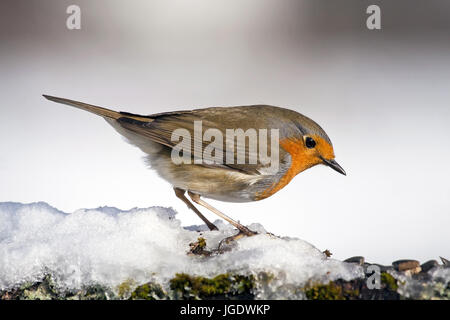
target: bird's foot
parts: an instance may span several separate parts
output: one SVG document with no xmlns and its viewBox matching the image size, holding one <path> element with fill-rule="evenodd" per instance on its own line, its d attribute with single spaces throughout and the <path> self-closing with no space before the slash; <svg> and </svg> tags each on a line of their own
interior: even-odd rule
<svg viewBox="0 0 450 320">
<path fill-rule="evenodd" d="M 228 245 L 232 243 L 234 241 L 236 241 L 244 237 L 248 237 L 253 236 L 259 234 L 256 232 L 252 231 L 249 229 L 243 226 L 241 227 L 243 228 L 239 228 L 239 232 L 236 235 L 230 236 L 220 241 L 219 245 L 219 249 L 222 249 L 224 245 Z"/>
<path fill-rule="evenodd" d="M 249 237 L 258 234 L 257 232 L 253 231 L 246 227 L 242 225 L 238 225 L 238 228 L 239 232 L 236 236 L 243 234 L 238 238 L 240 238 L 244 236 L 248 236 Z"/>
</svg>

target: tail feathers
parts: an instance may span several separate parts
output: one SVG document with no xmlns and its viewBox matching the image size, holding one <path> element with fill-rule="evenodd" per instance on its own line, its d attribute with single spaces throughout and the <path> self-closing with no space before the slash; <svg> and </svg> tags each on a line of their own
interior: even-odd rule
<svg viewBox="0 0 450 320">
<path fill-rule="evenodd" d="M 78 108 L 84 110 L 88 111 L 95 114 L 103 117 L 117 120 L 119 118 L 123 116 L 118 112 L 108 109 L 92 105 L 77 101 L 46 95 L 42 95 L 48 100 Z"/>
</svg>

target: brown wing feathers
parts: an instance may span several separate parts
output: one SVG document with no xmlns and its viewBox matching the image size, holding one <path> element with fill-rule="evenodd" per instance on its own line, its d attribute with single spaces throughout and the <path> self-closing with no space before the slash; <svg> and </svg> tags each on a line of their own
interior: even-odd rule
<svg viewBox="0 0 450 320">
<path fill-rule="evenodd" d="M 207 128 L 219 128 L 223 127 L 222 123 L 230 120 L 235 121 L 236 114 L 236 110 L 230 113 L 226 112 L 221 108 L 212 108 L 207 111 L 213 111 L 221 114 L 211 117 L 201 113 L 207 110 L 193 111 L 179 111 L 163 113 L 146 116 L 124 112 L 119 112 L 73 100 L 45 95 L 43 96 L 47 99 L 59 103 L 82 109 L 103 117 L 115 120 L 124 128 L 153 141 L 172 148 L 179 143 L 171 140 L 172 132 L 177 129 L 182 128 L 186 129 L 191 135 L 192 143 L 196 137 L 194 134 L 194 120 L 202 120 L 203 126 L 202 135 Z M 233 169 L 251 174 L 257 174 L 260 165 L 238 164 L 225 164 L 225 157 L 223 164 Z M 202 151 L 211 142 L 205 141 L 201 141 Z M 245 155 L 247 160 L 249 157 L 249 153 L 248 146 L 246 146 Z M 226 155 L 224 143 L 223 148 L 223 155 Z M 191 155 L 195 154 L 191 145 Z"/>
</svg>

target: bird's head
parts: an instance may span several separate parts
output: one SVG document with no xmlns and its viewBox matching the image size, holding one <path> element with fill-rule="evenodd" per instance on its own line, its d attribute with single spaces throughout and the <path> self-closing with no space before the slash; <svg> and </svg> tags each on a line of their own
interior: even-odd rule
<svg viewBox="0 0 450 320">
<path fill-rule="evenodd" d="M 319 135 L 315 134 L 308 134 L 302 136 L 303 143 L 302 147 L 305 158 L 305 160 L 313 165 L 319 164 L 323 164 L 327 166 L 344 175 L 346 175 L 345 170 L 337 163 L 335 159 L 334 150 L 332 144 L 325 139 Z"/>
<path fill-rule="evenodd" d="M 285 142 L 280 145 L 295 156 L 299 167 L 298 170 L 300 172 L 313 166 L 320 164 L 325 165 L 346 176 L 345 170 L 336 162 L 333 146 L 330 139 L 324 130 L 314 121 L 300 114 L 299 116 L 294 122 L 297 130 L 296 135 L 295 144 L 291 145 Z"/>
</svg>

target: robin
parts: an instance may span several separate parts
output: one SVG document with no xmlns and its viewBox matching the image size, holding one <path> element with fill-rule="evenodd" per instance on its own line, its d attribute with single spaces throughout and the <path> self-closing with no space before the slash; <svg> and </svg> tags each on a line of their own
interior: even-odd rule
<svg viewBox="0 0 450 320">
<path fill-rule="evenodd" d="M 239 235 L 252 236 L 255 232 L 235 221 L 203 200 L 202 197 L 231 202 L 245 202 L 261 200 L 271 196 L 283 188 L 299 173 L 318 164 L 326 165 L 344 175 L 346 171 L 336 162 L 332 144 L 327 134 L 317 123 L 305 116 L 292 110 L 268 105 L 261 105 L 226 107 L 218 107 L 181 111 L 168 112 L 150 115 L 141 115 L 125 112 L 120 112 L 72 100 L 44 95 L 49 100 L 82 109 L 101 116 L 132 144 L 141 149 L 146 155 L 146 161 L 159 175 L 173 186 L 176 195 L 203 220 L 210 230 L 219 230 L 194 205 L 186 196 L 186 191 L 193 202 L 208 209 L 230 223 L 239 230 Z M 231 129 L 252 130 L 269 130 L 277 138 L 275 145 L 271 143 L 259 148 L 276 155 L 276 166 L 266 161 L 249 161 L 256 151 L 250 148 L 250 142 L 242 147 L 242 143 L 231 149 L 231 156 L 227 145 L 230 141 L 227 136 L 225 143 L 215 143 L 214 160 L 218 157 L 228 161 L 210 161 L 195 159 L 195 154 L 206 155 L 197 149 L 203 150 L 210 142 L 203 139 L 209 128 L 217 134 L 227 134 Z M 180 145 L 172 134 L 177 131 L 188 135 L 183 150 L 183 158 L 194 161 L 174 162 L 174 154 L 178 155 Z M 200 135 L 195 133 L 198 122 L 202 125 Z M 244 161 L 229 161 L 239 159 L 239 152 L 244 154 Z"/>
</svg>

